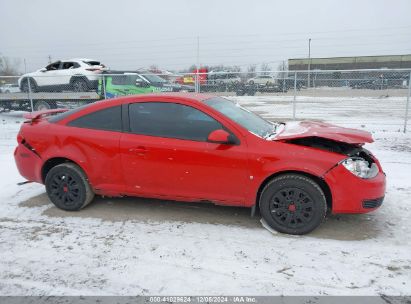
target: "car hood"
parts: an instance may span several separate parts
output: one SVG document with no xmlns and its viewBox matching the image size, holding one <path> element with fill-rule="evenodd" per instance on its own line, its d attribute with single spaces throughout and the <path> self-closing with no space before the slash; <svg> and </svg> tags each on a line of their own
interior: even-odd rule
<svg viewBox="0 0 411 304">
<path fill-rule="evenodd" d="M 28 76 L 36 76 L 40 73 L 41 69 L 37 70 L 33 72 L 26 73 L 19 77 L 21 78 L 18 79 L 21 79 Z"/>
<path fill-rule="evenodd" d="M 351 144 L 361 144 L 374 142 L 370 132 L 360 130 L 342 127 L 327 123 L 310 121 L 297 121 L 295 122 L 288 122 L 279 126 L 277 130 L 277 135 L 272 139 L 277 140 L 282 140 L 311 137 L 318 137 Z"/>
</svg>

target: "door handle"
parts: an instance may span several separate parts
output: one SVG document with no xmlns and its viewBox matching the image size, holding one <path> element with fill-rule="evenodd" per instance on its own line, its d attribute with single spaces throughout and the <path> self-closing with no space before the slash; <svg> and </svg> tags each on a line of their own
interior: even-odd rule
<svg viewBox="0 0 411 304">
<path fill-rule="evenodd" d="M 142 146 L 140 146 L 135 148 L 131 148 L 130 147 L 129 152 L 135 153 L 139 155 L 143 155 L 149 151 L 144 147 Z"/>
</svg>

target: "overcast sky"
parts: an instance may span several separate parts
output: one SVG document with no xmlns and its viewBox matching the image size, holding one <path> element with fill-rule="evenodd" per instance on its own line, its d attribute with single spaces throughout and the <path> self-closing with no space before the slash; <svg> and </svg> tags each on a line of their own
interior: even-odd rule
<svg viewBox="0 0 411 304">
<path fill-rule="evenodd" d="M 85 57 L 100 60 L 112 69 L 134 69 L 154 64 L 165 69 L 178 70 L 196 63 L 197 51 L 197 37 L 199 37 L 200 63 L 208 65 L 226 64 L 231 65 L 241 65 L 244 69 L 250 64 L 269 63 L 275 70 L 283 59 L 308 57 L 308 39 L 312 38 L 311 57 L 320 57 L 392 54 L 411 54 L 411 0 L 299 0 L 253 0 L 174 0 L 170 1 L 102 0 L 39 0 L 35 1 L 19 0 L 0 0 L 0 53 L 4 56 L 26 59 L 28 71 L 47 65 L 49 54 L 55 60 L 76 57 Z"/>
</svg>

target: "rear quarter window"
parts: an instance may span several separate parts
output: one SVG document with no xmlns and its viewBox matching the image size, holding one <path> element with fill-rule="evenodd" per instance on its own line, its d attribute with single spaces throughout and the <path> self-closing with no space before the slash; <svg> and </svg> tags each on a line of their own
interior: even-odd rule
<svg viewBox="0 0 411 304">
<path fill-rule="evenodd" d="M 90 103 L 67 111 L 65 112 L 54 115 L 47 118 L 49 122 L 54 123 L 56 123 L 68 117 L 73 114 L 85 109 L 86 108 L 92 105 L 92 103 Z"/>
<path fill-rule="evenodd" d="M 91 129 L 111 131 L 122 131 L 121 106 L 114 106 L 116 107 L 111 107 L 87 114 L 71 121 L 66 125 L 70 126 L 82 128 Z"/>
</svg>

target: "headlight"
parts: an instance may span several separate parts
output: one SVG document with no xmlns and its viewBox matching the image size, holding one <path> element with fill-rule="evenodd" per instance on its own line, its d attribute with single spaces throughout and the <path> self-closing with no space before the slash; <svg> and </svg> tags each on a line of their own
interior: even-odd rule
<svg viewBox="0 0 411 304">
<path fill-rule="evenodd" d="M 340 163 L 349 171 L 355 175 L 361 178 L 367 179 L 375 177 L 378 173 L 379 170 L 377 165 L 374 163 L 370 164 L 369 162 L 362 158 L 349 158 L 345 160 Z"/>
</svg>

